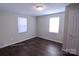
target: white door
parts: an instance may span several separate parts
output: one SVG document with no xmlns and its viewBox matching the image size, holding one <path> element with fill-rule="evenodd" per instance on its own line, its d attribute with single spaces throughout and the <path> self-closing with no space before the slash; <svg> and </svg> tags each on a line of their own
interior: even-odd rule
<svg viewBox="0 0 79 59">
<path fill-rule="evenodd" d="M 63 49 L 66 51 L 74 54 L 78 54 L 79 56 L 79 45 L 78 47 L 79 43 L 79 4 L 73 4 L 69 5 L 67 8 L 66 6 L 65 17 L 65 22 L 64 35 L 64 42 Z"/>
<path fill-rule="evenodd" d="M 70 10 L 69 13 L 69 21 L 68 28 L 67 41 L 67 47 L 69 52 L 75 54 L 76 54 L 76 40 L 77 42 L 76 37 L 76 28 L 77 30 L 76 26 L 77 28 L 76 24 L 77 20 L 76 22 L 76 11 L 74 10 Z"/>
</svg>

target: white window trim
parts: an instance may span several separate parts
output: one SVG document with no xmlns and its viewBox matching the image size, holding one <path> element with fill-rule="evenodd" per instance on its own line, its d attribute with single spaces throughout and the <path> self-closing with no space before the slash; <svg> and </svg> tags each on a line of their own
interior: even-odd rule
<svg viewBox="0 0 79 59">
<path fill-rule="evenodd" d="M 20 17 L 19 15 L 18 20 L 18 33 L 22 33 L 27 32 L 27 18 L 23 17 Z M 24 29 L 22 31 L 22 27 L 24 24 Z M 22 18 L 23 20 L 24 21 L 21 20 Z M 20 23 L 23 22 L 25 23 Z"/>
<path fill-rule="evenodd" d="M 57 33 L 55 34 L 59 33 L 59 29 L 60 17 L 50 17 L 49 20 L 49 32 L 52 33 Z M 58 28 L 57 31 L 54 31 L 55 29 L 53 31 L 50 29 L 52 29 L 54 28 L 51 28 L 51 25 L 52 25 L 54 25 L 50 23 L 52 22 L 53 23 L 50 19 L 54 20 L 51 18 L 59 18 L 58 22 L 58 26 L 57 24 Z M 55 22 L 56 22 L 56 21 L 55 20 Z M 53 27 L 55 26 L 52 26 Z"/>
</svg>

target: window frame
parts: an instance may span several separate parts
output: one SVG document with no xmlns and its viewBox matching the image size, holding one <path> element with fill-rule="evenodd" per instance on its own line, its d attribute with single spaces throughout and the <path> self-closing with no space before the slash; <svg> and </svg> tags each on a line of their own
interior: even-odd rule
<svg viewBox="0 0 79 59">
<path fill-rule="evenodd" d="M 28 28 L 27 27 L 27 21 L 28 19 L 26 17 L 18 16 L 18 21 L 17 19 L 18 23 L 17 21 L 18 25 L 18 33 L 26 33 Z M 21 18 L 26 19 L 24 20 L 25 22 L 25 26 L 24 24 L 22 25 L 18 22 L 21 22 L 19 21 L 20 19 Z M 21 26 L 23 26 L 24 25 L 25 29 L 26 30 L 20 31 L 21 29 L 20 25 Z"/>
<path fill-rule="evenodd" d="M 58 16 L 54 17 L 50 17 L 49 20 L 49 33 L 53 33 L 58 34 L 59 33 L 60 23 L 60 17 Z M 50 19 L 52 18 L 58 18 L 58 32 L 52 31 L 50 31 L 50 26 L 51 28 L 50 23 Z M 53 20 L 54 19 L 52 19 L 52 20 Z"/>
</svg>

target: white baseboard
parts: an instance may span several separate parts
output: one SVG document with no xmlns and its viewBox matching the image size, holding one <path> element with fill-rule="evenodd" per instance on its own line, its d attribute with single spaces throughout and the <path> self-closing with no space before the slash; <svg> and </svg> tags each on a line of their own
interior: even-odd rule
<svg viewBox="0 0 79 59">
<path fill-rule="evenodd" d="M 2 48 L 15 44 L 23 41 L 28 40 L 37 36 L 33 36 L 25 39 L 23 39 L 14 43 L 8 44 L 7 44 L 0 46 L 0 48 Z"/>
<path fill-rule="evenodd" d="M 77 53 L 76 49 L 62 49 L 63 51 L 68 52 L 72 54 L 77 54 L 76 51 Z"/>
<path fill-rule="evenodd" d="M 49 39 L 45 37 L 38 36 L 38 37 L 43 38 L 47 40 L 54 41 L 60 43 L 61 43 L 63 42 L 52 39 Z"/>
<path fill-rule="evenodd" d="M 4 45 L 0 46 L 0 48 L 5 48 L 3 47 L 9 46 L 13 44 L 15 44 L 23 41 L 28 40 L 37 36 L 33 36 L 25 39 L 23 39 L 14 43 L 8 44 L 8 43 Z M 62 43 L 62 42 L 55 40 L 50 39 L 43 37 L 39 36 L 40 38 L 44 38 L 44 39 L 57 42 Z"/>
</svg>

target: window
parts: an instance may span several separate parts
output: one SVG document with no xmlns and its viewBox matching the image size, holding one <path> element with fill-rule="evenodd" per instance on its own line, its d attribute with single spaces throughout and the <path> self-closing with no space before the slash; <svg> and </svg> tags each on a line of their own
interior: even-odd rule
<svg viewBox="0 0 79 59">
<path fill-rule="evenodd" d="M 27 32 L 27 19 L 23 17 L 18 17 L 18 33 Z"/>
<path fill-rule="evenodd" d="M 59 31 L 59 17 L 52 17 L 54 18 L 50 18 L 49 23 L 49 32 L 58 33 Z"/>
</svg>

